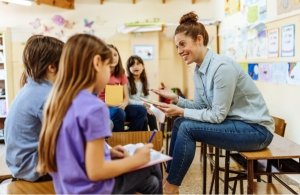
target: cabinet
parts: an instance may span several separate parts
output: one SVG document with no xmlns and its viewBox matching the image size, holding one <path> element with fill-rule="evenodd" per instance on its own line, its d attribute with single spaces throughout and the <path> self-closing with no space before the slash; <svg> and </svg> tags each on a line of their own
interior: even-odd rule
<svg viewBox="0 0 300 195">
<path fill-rule="evenodd" d="M 0 27 L 0 130 L 0 140 L 3 140 L 3 136 L 4 122 L 7 114 L 9 110 L 9 106 L 12 100 L 13 96 L 12 92 L 13 92 L 12 73 L 11 54 L 11 47 L 10 30 L 8 29 L 1 29 Z"/>
</svg>

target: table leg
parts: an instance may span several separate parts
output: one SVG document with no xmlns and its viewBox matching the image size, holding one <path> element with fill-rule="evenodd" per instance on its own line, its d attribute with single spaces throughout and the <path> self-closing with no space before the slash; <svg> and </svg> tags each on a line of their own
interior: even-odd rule
<svg viewBox="0 0 300 195">
<path fill-rule="evenodd" d="M 253 183 L 254 175 L 253 164 L 253 160 L 247 160 L 247 194 L 253 194 Z"/>
</svg>

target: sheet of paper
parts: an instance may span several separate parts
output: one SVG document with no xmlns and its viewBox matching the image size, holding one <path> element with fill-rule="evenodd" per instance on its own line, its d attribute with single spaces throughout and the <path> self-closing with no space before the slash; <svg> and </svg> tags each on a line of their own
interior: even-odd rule
<svg viewBox="0 0 300 195">
<path fill-rule="evenodd" d="M 268 30 L 268 44 L 269 42 L 268 49 L 269 47 L 268 52 L 268 56 L 271 57 L 278 57 L 278 52 L 279 54 L 278 49 L 279 47 L 278 42 L 279 36 L 278 38 L 279 34 L 279 31 L 277 27 L 276 29 Z"/>
<path fill-rule="evenodd" d="M 294 47 L 295 49 L 295 25 L 293 24 L 291 25 L 283 26 L 281 30 L 281 56 L 284 57 L 293 57 L 295 54 Z"/>
<path fill-rule="evenodd" d="M 272 70 L 271 65 L 273 64 L 267 63 L 259 63 L 259 80 L 263 82 L 272 82 Z"/>
<path fill-rule="evenodd" d="M 277 62 L 272 64 L 272 82 L 277 83 L 283 84 L 287 83 L 288 67 L 289 64 L 286 62 Z"/>
<path fill-rule="evenodd" d="M 300 85 L 300 62 L 290 62 L 289 65 L 287 81 L 287 84 L 296 85 Z"/>
</svg>

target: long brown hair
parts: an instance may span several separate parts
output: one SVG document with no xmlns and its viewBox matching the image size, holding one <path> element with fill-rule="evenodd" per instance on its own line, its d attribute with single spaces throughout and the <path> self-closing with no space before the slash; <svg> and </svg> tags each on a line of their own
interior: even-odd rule
<svg viewBox="0 0 300 195">
<path fill-rule="evenodd" d="M 116 65 L 113 73 L 115 77 L 121 77 L 125 72 L 124 68 L 123 67 L 121 57 L 117 48 L 115 48 L 117 47 L 111 44 L 107 44 L 107 46 L 115 50 L 116 50 L 116 51 L 118 54 L 119 59 L 118 60 L 118 64 Z"/>
<path fill-rule="evenodd" d="M 42 174 L 49 172 L 57 172 L 56 157 L 56 141 L 63 119 L 73 100 L 79 92 L 81 90 L 92 86 L 96 81 L 96 75 L 93 64 L 93 59 L 95 55 L 100 55 L 103 62 L 108 59 L 112 62 L 112 55 L 111 51 L 104 42 L 94 36 L 85 34 L 78 34 L 71 37 L 64 46 L 60 62 L 60 70 L 58 71 L 57 76 L 50 94 L 47 100 L 44 112 L 44 119 L 40 136 L 38 151 L 39 160 L 36 170 Z"/>
<path fill-rule="evenodd" d="M 138 56 L 136 55 L 134 55 L 128 58 L 126 65 L 127 63 L 127 72 L 130 89 L 130 93 L 133 95 L 137 93 L 137 89 L 134 81 L 134 77 L 132 73 L 130 71 L 130 67 L 134 65 L 136 60 L 144 66 L 143 60 Z M 142 83 L 142 87 L 144 96 L 145 96 L 149 95 L 148 88 L 148 82 L 145 67 L 140 76 L 140 78 Z"/>
<path fill-rule="evenodd" d="M 58 67 L 59 61 L 64 43 L 56 38 L 47 36 L 39 35 L 32 35 L 27 41 L 23 53 L 24 72 L 22 73 L 20 81 L 20 86 L 23 87 L 27 81 L 27 77 L 31 77 L 35 82 L 39 83 L 43 80 L 46 73 L 49 65 L 53 64 L 58 71 Z"/>
<path fill-rule="evenodd" d="M 189 12 L 181 17 L 180 22 L 179 21 L 180 25 L 176 28 L 175 33 L 175 35 L 179 33 L 184 33 L 184 35 L 190 37 L 194 40 L 196 40 L 198 35 L 201 35 L 203 38 L 203 45 L 206 46 L 207 46 L 209 40 L 209 36 L 203 24 L 199 22 L 198 21 L 198 15 L 197 15 L 193 12 Z"/>
</svg>

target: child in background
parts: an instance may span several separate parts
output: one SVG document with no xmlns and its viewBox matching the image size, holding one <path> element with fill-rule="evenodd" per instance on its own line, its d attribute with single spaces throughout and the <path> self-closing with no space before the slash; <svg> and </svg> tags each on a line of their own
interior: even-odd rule
<svg viewBox="0 0 300 195">
<path fill-rule="evenodd" d="M 149 88 L 149 82 L 147 79 L 147 77 L 144 64 L 142 59 L 138 56 L 136 55 L 132 55 L 127 61 L 127 72 L 129 84 L 128 86 L 129 96 L 129 105 L 144 105 L 147 110 L 147 121 L 146 125 L 149 124 L 150 131 L 151 130 L 157 129 L 157 123 L 156 118 L 152 110 L 151 109 L 151 105 L 146 103 L 139 98 L 140 97 L 147 99 L 150 99 Z M 154 107 L 152 107 L 152 109 L 157 109 Z"/>
<path fill-rule="evenodd" d="M 124 98 L 123 102 L 117 105 L 108 105 L 110 113 L 110 118 L 113 122 L 114 126 L 113 131 L 116 132 L 120 132 L 124 131 L 124 126 L 125 120 L 130 122 L 128 131 L 134 131 L 147 130 L 143 128 L 147 113 L 146 107 L 139 105 L 128 105 L 128 89 L 127 85 L 128 81 L 125 72 L 124 67 L 123 69 L 121 58 L 118 49 L 113 45 L 108 44 L 112 52 L 113 56 L 113 60 L 110 66 L 110 77 L 108 85 L 123 85 L 123 92 Z M 99 98 L 105 102 L 105 90 L 99 94 Z"/>
<path fill-rule="evenodd" d="M 85 34 L 78 34 L 71 37 L 65 45 L 61 59 L 60 69 L 57 78 L 47 102 L 45 109 L 45 117 L 40 138 L 38 171 L 42 173 L 50 172 L 53 178 L 55 189 L 57 194 L 132 194 L 136 192 L 147 194 L 162 194 L 161 171 L 158 165 L 153 166 L 131 172 L 128 172 L 150 161 L 150 150 L 153 144 L 147 144 L 143 147 L 137 149 L 133 156 L 129 156 L 126 150 L 119 146 L 110 149 L 105 142 L 105 138 L 112 135 L 109 125 L 109 111 L 105 103 L 101 101 L 91 93 L 102 91 L 106 85 L 110 78 L 110 66 L 112 59 L 112 50 L 99 39 L 93 36 Z"/>
<path fill-rule="evenodd" d="M 31 181 L 51 180 L 50 175 L 42 176 L 35 170 L 38 160 L 38 151 L 39 137 L 42 126 L 43 116 L 43 106 L 52 87 L 58 69 L 58 65 L 64 43 L 56 38 L 39 35 L 31 36 L 26 43 L 23 53 L 24 71 L 21 78 L 20 83 L 22 87 L 11 104 L 10 110 L 6 118 L 4 127 L 5 131 L 6 159 L 6 163 L 10 170 L 14 178 Z"/>
</svg>

